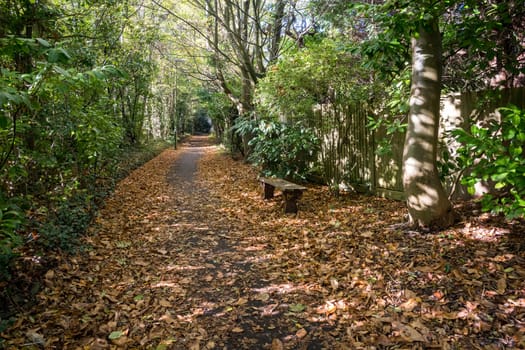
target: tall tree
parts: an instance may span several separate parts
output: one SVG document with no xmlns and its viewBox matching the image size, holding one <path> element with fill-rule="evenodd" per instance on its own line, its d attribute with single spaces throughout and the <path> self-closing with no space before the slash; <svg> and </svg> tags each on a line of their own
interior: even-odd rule
<svg viewBox="0 0 525 350">
<path fill-rule="evenodd" d="M 295 43 L 286 40 L 286 36 L 294 36 L 294 42 L 302 41 L 302 36 L 311 31 L 303 29 L 311 28 L 313 21 L 305 20 L 301 25 L 297 24 L 304 14 L 297 6 L 305 1 L 275 0 L 189 0 L 185 3 L 193 6 L 193 12 L 191 17 L 184 15 L 183 11 L 171 1 L 153 0 L 156 5 L 167 12 L 180 28 L 201 37 L 205 42 L 201 52 L 208 57 L 207 67 L 199 70 L 200 75 L 211 82 L 227 96 L 236 109 L 238 116 L 251 116 L 254 108 L 253 103 L 254 90 L 259 79 L 264 76 L 270 63 L 276 61 L 286 45 L 291 45 Z M 301 27 L 307 22 L 306 28 Z"/>
<path fill-rule="evenodd" d="M 368 66 L 375 68 L 379 77 L 388 81 L 395 81 L 411 56 L 411 83 L 407 131 L 403 154 L 403 185 L 407 203 L 411 225 L 420 227 L 447 226 L 453 222 L 454 216 L 451 204 L 440 180 L 437 168 L 437 150 L 439 123 L 442 65 L 441 34 L 439 30 L 439 20 L 444 8 L 443 4 L 426 1 L 422 4 L 409 0 L 401 1 L 356 1 L 347 11 L 358 19 L 359 25 L 340 17 L 340 13 L 329 12 L 335 22 L 345 27 L 344 31 L 354 39 L 360 41 L 360 51 L 365 60 L 369 60 Z M 329 3 L 324 1 L 317 1 L 317 5 L 340 10 L 345 6 L 344 2 Z M 362 25 L 363 21 L 367 21 L 369 25 Z"/>
<path fill-rule="evenodd" d="M 435 16 L 424 16 L 425 20 L 420 21 L 411 41 L 412 51 L 412 77 L 410 99 L 410 110 L 403 155 L 403 184 L 408 206 L 410 222 L 413 226 L 424 227 L 446 227 L 452 224 L 454 220 L 453 208 L 442 185 L 436 165 L 438 136 L 440 113 L 441 80 L 442 72 L 441 45 L 441 34 L 439 30 L 439 19 Z"/>
<path fill-rule="evenodd" d="M 461 89 L 467 88 L 484 89 L 495 86 L 514 86 L 523 80 L 525 65 L 523 61 L 525 46 L 523 42 L 523 0 L 513 1 L 488 0 L 482 1 L 460 1 L 456 0 L 438 1 L 424 1 L 402 0 L 336 1 L 314 0 L 318 8 L 327 8 L 328 20 L 338 29 L 338 33 L 361 41 L 361 52 L 369 61 L 368 65 L 375 68 L 381 78 L 397 82 L 394 94 L 396 99 L 402 98 L 406 93 L 399 93 L 400 87 L 406 86 L 405 79 L 401 74 L 411 56 L 411 71 L 408 122 L 403 158 L 403 183 L 412 226 L 425 227 L 445 227 L 452 223 L 454 218 L 453 210 L 441 183 L 436 165 L 440 94 L 443 82 L 448 88 Z M 342 11 L 355 20 L 351 21 L 341 15 Z M 395 103 L 401 106 L 405 103 Z"/>
</svg>

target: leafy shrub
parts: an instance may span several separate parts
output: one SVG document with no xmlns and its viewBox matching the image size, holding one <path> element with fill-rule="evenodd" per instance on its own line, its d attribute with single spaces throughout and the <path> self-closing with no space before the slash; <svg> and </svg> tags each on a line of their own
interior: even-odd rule
<svg viewBox="0 0 525 350">
<path fill-rule="evenodd" d="M 0 280 L 5 279 L 9 277 L 9 266 L 11 261 L 16 255 L 12 250 L 23 243 L 22 239 L 17 232 L 17 230 L 23 222 L 23 215 L 19 207 L 0 197 Z"/>
<path fill-rule="evenodd" d="M 90 186 L 90 188 L 76 189 L 70 194 L 64 197 L 54 210 L 50 211 L 47 216 L 46 221 L 42 223 L 39 229 L 39 243 L 52 250 L 60 249 L 66 251 L 71 251 L 78 248 L 78 240 L 85 232 L 100 204 L 111 191 L 116 182 L 126 176 L 132 171 L 156 156 L 163 150 L 167 148 L 168 144 L 164 142 L 158 142 L 145 145 L 137 145 L 129 147 L 115 161 L 115 165 L 106 169 L 108 177 L 111 181 L 103 182 L 93 182 L 94 186 Z"/>
<path fill-rule="evenodd" d="M 289 51 L 270 67 L 265 77 L 258 81 L 254 99 L 258 111 L 274 118 L 284 118 L 288 121 L 303 120 L 307 119 L 316 120 L 313 111 L 314 107 L 320 104 L 347 105 L 353 101 L 365 101 L 370 99 L 376 87 L 370 80 L 370 71 L 363 67 L 357 56 L 352 53 L 352 47 L 346 43 L 320 36 L 307 39 L 304 48 Z"/>
<path fill-rule="evenodd" d="M 95 211 L 91 210 L 93 197 L 85 194 L 77 194 L 77 195 L 63 202 L 50 217 L 40 228 L 40 243 L 50 249 L 59 249 L 69 251 L 77 246 L 77 240 L 85 231 Z"/>
<path fill-rule="evenodd" d="M 524 150 L 525 144 L 525 111 L 513 106 L 500 109 L 502 117 L 500 122 L 492 120 L 487 127 L 472 126 L 470 133 L 459 129 L 454 132 L 455 137 L 462 145 L 458 151 L 458 160 L 461 167 L 467 169 L 471 169 L 470 173 L 463 177 L 462 183 L 468 186 L 469 193 L 474 194 L 474 185 L 480 181 L 493 181 L 496 192 L 484 195 L 481 201 L 483 210 L 495 213 L 502 213 L 510 219 L 525 216 L 525 154 Z"/>
<path fill-rule="evenodd" d="M 284 178 L 305 180 L 311 169 L 311 163 L 316 159 L 320 146 L 320 141 L 311 128 L 306 127 L 300 122 L 293 124 L 287 124 L 269 120 L 252 121 L 242 120 L 236 124 L 235 129 L 243 135 L 251 135 L 252 137 L 249 143 L 252 149 L 248 159 L 255 164 L 261 166 L 263 176 L 275 176 Z"/>
</svg>

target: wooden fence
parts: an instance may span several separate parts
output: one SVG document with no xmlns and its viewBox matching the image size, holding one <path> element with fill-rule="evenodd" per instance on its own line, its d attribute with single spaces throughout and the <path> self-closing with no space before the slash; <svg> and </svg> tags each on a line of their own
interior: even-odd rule
<svg viewBox="0 0 525 350">
<path fill-rule="evenodd" d="M 356 104 L 343 106 L 322 105 L 315 111 L 314 126 L 323 142 L 320 157 L 320 162 L 326 179 L 331 187 L 335 188 L 344 189 L 356 187 L 369 187 L 374 182 L 374 152 L 375 148 L 374 141 L 374 136 L 366 126 L 369 113 L 367 106 L 363 104 Z"/>
<path fill-rule="evenodd" d="M 402 157 L 405 135 L 400 133 L 387 136 L 385 130 L 371 131 L 367 126 L 367 117 L 372 114 L 365 103 L 348 106 L 320 105 L 315 111 L 315 127 L 323 141 L 320 163 L 326 178 L 330 185 L 343 190 L 347 188 L 366 191 L 390 198 L 403 199 L 402 172 Z M 496 108 L 512 104 L 525 109 L 525 87 L 487 93 L 470 92 L 449 94 L 442 97 L 441 104 L 441 120 L 439 138 L 440 146 L 454 155 L 458 145 L 450 136 L 450 131 L 460 127 L 468 130 L 473 123 L 478 123 L 491 118 L 499 118 Z M 392 151 L 383 155 L 376 154 L 376 143 L 387 137 Z M 466 196 L 465 188 L 458 186 L 454 194 L 455 199 Z M 449 191 L 455 181 L 454 173 L 444 184 Z"/>
</svg>

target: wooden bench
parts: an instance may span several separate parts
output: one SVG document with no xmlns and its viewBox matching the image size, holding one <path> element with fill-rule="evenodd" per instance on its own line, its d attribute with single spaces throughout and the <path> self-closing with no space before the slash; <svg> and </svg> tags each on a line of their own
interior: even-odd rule
<svg viewBox="0 0 525 350">
<path fill-rule="evenodd" d="M 297 200 L 301 197 L 304 190 L 307 188 L 279 178 L 268 178 L 260 177 L 259 180 L 264 190 L 264 199 L 268 199 L 273 198 L 275 189 L 281 190 L 285 199 L 285 213 L 297 213 Z"/>
</svg>

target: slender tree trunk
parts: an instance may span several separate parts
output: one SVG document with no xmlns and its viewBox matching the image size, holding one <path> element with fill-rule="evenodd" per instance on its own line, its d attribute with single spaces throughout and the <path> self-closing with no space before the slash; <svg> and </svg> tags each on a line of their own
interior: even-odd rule
<svg viewBox="0 0 525 350">
<path fill-rule="evenodd" d="M 273 22 L 272 31 L 270 50 L 269 61 L 273 64 L 277 59 L 280 52 L 280 47 L 282 38 L 284 13 L 286 4 L 285 0 L 278 0 L 275 6 L 275 10 Z"/>
<path fill-rule="evenodd" d="M 410 224 L 415 227 L 426 228 L 443 228 L 453 224 L 455 217 L 452 206 L 439 178 L 436 163 L 439 121 L 442 62 L 441 61 L 441 39 L 437 18 L 428 22 L 420 25 L 418 35 L 412 39 L 412 79 L 409 120 L 404 147 L 403 160 L 403 183 L 409 212 Z"/>
</svg>

